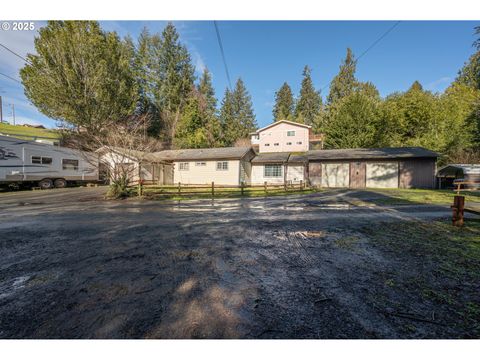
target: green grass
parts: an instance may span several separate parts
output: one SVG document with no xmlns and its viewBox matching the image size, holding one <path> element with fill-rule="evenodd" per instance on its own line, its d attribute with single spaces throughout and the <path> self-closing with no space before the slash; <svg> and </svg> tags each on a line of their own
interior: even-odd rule
<svg viewBox="0 0 480 360">
<path fill-rule="evenodd" d="M 0 134 L 13 135 L 17 137 L 29 140 L 33 137 L 53 139 L 59 139 L 60 135 L 57 131 L 53 130 L 45 129 L 39 129 L 17 125 L 16 126 L 4 123 L 0 123 Z"/>
<path fill-rule="evenodd" d="M 381 205 L 390 205 L 416 203 L 423 204 L 453 204 L 453 200 L 456 192 L 449 190 L 434 190 L 412 189 L 371 189 L 376 193 L 381 194 L 386 196 L 386 198 L 380 198 L 372 200 L 373 203 Z M 465 196 L 466 202 L 480 202 L 480 191 L 462 191 L 461 194 Z"/>
<path fill-rule="evenodd" d="M 174 186 L 165 187 L 151 186 L 145 186 L 144 191 L 144 197 L 148 199 L 159 200 L 165 199 L 172 200 L 210 199 L 212 198 L 211 191 L 207 188 L 192 188 L 190 189 L 182 188 L 180 194 L 178 194 L 178 189 Z M 262 188 L 244 188 L 244 193 L 242 196 L 239 188 L 218 188 L 220 189 L 215 189 L 214 198 L 228 198 L 251 197 L 273 196 L 307 194 L 318 192 L 318 190 L 308 189 L 301 191 L 297 189 L 286 191 L 282 188 L 268 190 L 266 194 Z"/>
</svg>

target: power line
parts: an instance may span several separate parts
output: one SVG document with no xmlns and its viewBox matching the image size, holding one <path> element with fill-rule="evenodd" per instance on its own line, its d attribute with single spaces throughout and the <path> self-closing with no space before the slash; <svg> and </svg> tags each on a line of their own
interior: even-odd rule
<svg viewBox="0 0 480 360">
<path fill-rule="evenodd" d="M 7 78 L 20 84 L 22 84 L 20 81 L 12 77 L 10 77 L 10 76 L 0 72 L 0 76 L 1 75 Z"/>
<path fill-rule="evenodd" d="M 3 48 L 11 53 L 16 56 L 23 60 L 29 64 L 32 65 L 32 63 L 28 60 L 14 51 L 10 49 L 6 46 L 0 43 L 0 46 L 3 47 Z"/>
<path fill-rule="evenodd" d="M 214 23 L 215 28 L 218 42 L 222 57 L 225 69 L 228 82 L 230 90 L 231 90 L 232 87 L 228 69 L 225 56 L 221 38 L 218 26 L 216 21 L 213 21 Z"/>
<path fill-rule="evenodd" d="M 377 39 L 365 50 L 363 51 L 353 63 L 353 65 L 356 65 L 360 59 L 361 58 L 369 51 L 374 47 L 384 38 L 392 31 L 402 22 L 400 21 L 396 21 L 395 24 L 388 29 Z M 327 87 L 330 85 L 328 84 L 321 89 L 322 91 Z"/>
</svg>

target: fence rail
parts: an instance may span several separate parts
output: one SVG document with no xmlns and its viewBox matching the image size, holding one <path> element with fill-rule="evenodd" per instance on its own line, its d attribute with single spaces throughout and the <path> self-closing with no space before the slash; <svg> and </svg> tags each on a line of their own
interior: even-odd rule
<svg viewBox="0 0 480 360">
<path fill-rule="evenodd" d="M 297 183 L 287 182 L 282 184 L 265 182 L 262 184 L 253 184 L 248 185 L 244 183 L 240 185 L 227 185 L 211 183 L 212 184 L 184 184 L 180 183 L 169 185 L 149 185 L 144 182 L 137 182 L 130 184 L 138 188 L 138 194 L 143 195 L 161 197 L 183 196 L 204 195 L 211 195 L 212 197 L 226 195 L 237 195 L 242 196 L 254 193 L 258 194 L 262 193 L 266 195 L 270 193 L 289 192 L 300 192 L 310 189 L 305 182 L 301 181 Z"/>
<path fill-rule="evenodd" d="M 480 189 L 480 181 L 468 181 L 460 180 L 456 180 L 455 179 L 454 184 L 457 188 L 453 190 L 457 193 L 458 196 L 460 193 L 460 191 L 467 191 L 476 190 Z"/>
</svg>

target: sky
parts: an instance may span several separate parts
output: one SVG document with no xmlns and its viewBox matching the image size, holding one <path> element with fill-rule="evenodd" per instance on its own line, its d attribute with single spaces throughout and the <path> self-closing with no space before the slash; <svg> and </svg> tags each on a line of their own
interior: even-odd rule
<svg viewBox="0 0 480 360">
<path fill-rule="evenodd" d="M 271 122 L 275 93 L 285 81 L 289 83 L 295 95 L 299 93 L 304 65 L 311 67 L 314 84 L 325 100 L 331 79 L 335 76 L 349 46 L 357 57 L 364 52 L 357 65 L 357 78 L 361 81 L 371 81 L 376 85 L 382 96 L 398 91 L 405 91 L 417 79 L 425 88 L 434 92 L 442 92 L 456 76 L 458 71 L 474 51 L 474 28 L 480 22 L 428 21 L 403 21 L 372 47 L 396 22 L 388 21 L 218 21 L 218 26 L 222 40 L 227 66 L 233 86 L 238 77 L 243 79 L 251 95 L 258 125 L 262 127 Z M 180 35 L 180 39 L 189 49 L 198 76 L 207 67 L 212 74 L 212 79 L 219 104 L 226 89 L 229 85 L 217 38 L 213 21 L 173 21 Z M 3 119 L 13 123 L 12 104 L 14 104 L 17 123 L 43 124 L 48 127 L 55 127 L 56 121 L 48 118 L 39 112 L 25 97 L 22 85 L 0 74 L 0 94 L 3 100 Z M 36 21 L 34 31 L 0 30 L 0 43 L 25 57 L 27 53 L 34 53 L 34 38 L 40 28 L 47 23 Z M 109 31 L 116 31 L 121 37 L 129 35 L 135 39 L 143 28 L 147 27 L 151 33 L 161 32 L 167 21 L 101 21 L 102 28 Z M 20 81 L 19 71 L 25 62 L 0 46 L 0 72 Z"/>
</svg>

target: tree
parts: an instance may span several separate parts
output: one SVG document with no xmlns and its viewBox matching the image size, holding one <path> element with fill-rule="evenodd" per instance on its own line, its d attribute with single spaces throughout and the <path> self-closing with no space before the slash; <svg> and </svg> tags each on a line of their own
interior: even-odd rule
<svg viewBox="0 0 480 360">
<path fill-rule="evenodd" d="M 273 116 L 275 121 L 282 120 L 293 120 L 294 116 L 295 106 L 292 91 L 290 87 L 286 81 L 275 94 L 275 103 L 273 111 Z"/>
<path fill-rule="evenodd" d="M 356 88 L 358 83 L 355 77 L 356 67 L 356 61 L 354 57 L 353 53 L 350 48 L 347 48 L 347 52 L 346 57 L 340 66 L 339 72 L 333 79 L 330 85 L 330 91 L 327 99 L 329 104 L 331 104 L 338 100 L 351 94 Z"/>
<path fill-rule="evenodd" d="M 253 109 L 251 98 L 241 78 L 237 80 L 233 93 L 227 90 L 222 103 L 221 116 L 221 121 L 224 137 L 224 142 L 225 146 L 231 146 L 239 139 L 249 137 L 249 133 L 255 131 L 257 125 Z"/>
<path fill-rule="evenodd" d="M 96 21 L 49 21 L 47 25 L 39 30 L 39 37 L 35 38 L 35 49 L 38 55 L 29 54 L 27 63 L 20 73 L 26 96 L 42 113 L 71 127 L 78 128 L 93 132 L 103 128 L 107 125 L 121 120 L 133 113 L 137 98 L 137 88 L 130 64 L 130 54 L 127 44 L 121 41 L 115 32 L 103 32 Z"/>
<path fill-rule="evenodd" d="M 298 99 L 295 111 L 295 120 L 300 123 L 303 123 L 309 125 L 314 125 L 315 122 L 322 106 L 322 100 L 319 92 L 315 90 L 311 76 L 311 71 L 309 67 L 305 66 L 303 73 L 303 79 L 302 81 L 299 99 Z"/>
<path fill-rule="evenodd" d="M 205 68 L 197 88 L 193 88 L 187 101 L 180 120 L 174 140 L 175 147 L 180 148 L 200 148 L 221 146 L 221 131 L 216 108 L 216 101 L 212 84 L 211 83 L 211 75 Z"/>
<path fill-rule="evenodd" d="M 373 147 L 377 146 L 377 132 L 379 117 L 379 110 L 380 98 L 377 91 L 377 96 L 372 96 L 370 89 L 361 89 L 338 99 L 329 108 L 328 118 L 325 125 L 325 144 L 327 148 L 344 148 Z"/>
<path fill-rule="evenodd" d="M 194 67 L 192 66 L 190 56 L 186 47 L 180 43 L 178 34 L 173 24 L 168 23 L 161 35 L 158 52 L 156 56 L 158 63 L 155 76 L 157 80 L 155 84 L 155 104 L 160 111 L 167 142 L 171 142 L 175 137 L 176 128 L 182 114 L 182 112 L 195 80 L 194 73 Z"/>
</svg>

